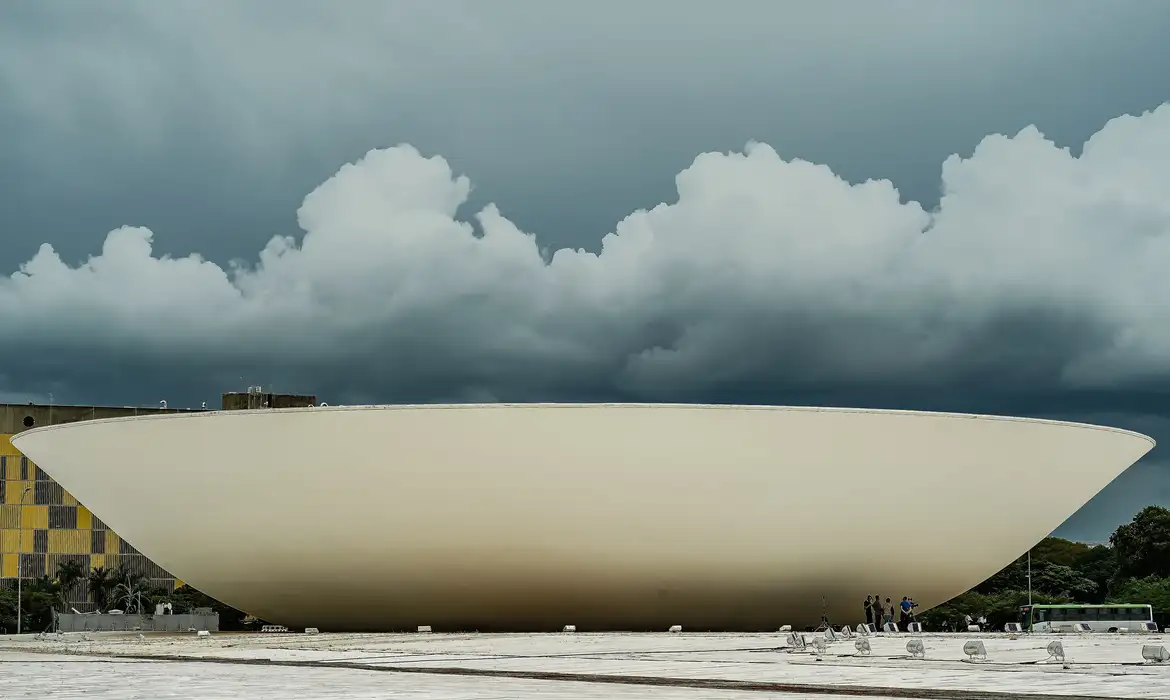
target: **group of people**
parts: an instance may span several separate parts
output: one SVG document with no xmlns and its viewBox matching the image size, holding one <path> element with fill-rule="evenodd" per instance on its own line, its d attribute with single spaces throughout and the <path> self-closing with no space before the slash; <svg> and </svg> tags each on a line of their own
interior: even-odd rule
<svg viewBox="0 0 1170 700">
<path fill-rule="evenodd" d="M 918 606 L 910 597 L 903 597 L 900 603 L 894 604 L 888 596 L 883 602 L 881 596 L 868 596 L 863 604 L 866 624 L 873 624 L 880 628 L 886 624 L 893 624 L 895 614 L 899 615 L 898 628 L 904 632 L 907 628 L 908 624 L 914 621 L 914 615 L 913 610 Z"/>
</svg>

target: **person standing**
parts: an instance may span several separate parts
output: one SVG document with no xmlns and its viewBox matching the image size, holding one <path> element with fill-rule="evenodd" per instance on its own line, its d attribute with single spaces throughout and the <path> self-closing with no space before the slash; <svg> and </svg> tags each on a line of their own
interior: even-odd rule
<svg viewBox="0 0 1170 700">
<path fill-rule="evenodd" d="M 886 598 L 884 607 L 885 613 L 881 624 L 892 624 L 894 621 L 895 606 L 892 602 L 890 598 Z"/>
<path fill-rule="evenodd" d="M 900 611 L 899 628 L 904 631 L 906 630 L 910 617 L 910 612 L 913 606 L 912 605 L 907 597 L 904 597 L 899 605 Z"/>
<path fill-rule="evenodd" d="M 863 604 L 866 624 L 872 624 L 874 620 L 873 596 L 867 596 Z"/>
<path fill-rule="evenodd" d="M 880 631 L 884 609 L 883 608 L 880 595 L 875 595 L 872 608 L 874 613 L 874 622 L 877 629 Z"/>
</svg>

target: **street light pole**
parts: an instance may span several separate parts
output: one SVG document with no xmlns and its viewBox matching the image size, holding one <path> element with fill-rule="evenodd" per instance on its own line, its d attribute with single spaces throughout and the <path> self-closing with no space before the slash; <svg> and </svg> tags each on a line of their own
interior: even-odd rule
<svg viewBox="0 0 1170 700">
<path fill-rule="evenodd" d="M 1032 582 L 1031 559 L 1031 550 L 1028 550 L 1027 567 L 1028 596 L 1028 603 L 1031 608 L 1032 605 Z"/>
<path fill-rule="evenodd" d="M 22 585 L 23 537 L 23 509 L 25 498 L 32 488 L 27 486 L 21 494 L 19 512 L 19 524 L 20 530 L 17 556 L 18 560 L 17 592 L 18 596 L 17 607 L 17 620 L 16 633 L 21 635 L 22 627 Z"/>
</svg>

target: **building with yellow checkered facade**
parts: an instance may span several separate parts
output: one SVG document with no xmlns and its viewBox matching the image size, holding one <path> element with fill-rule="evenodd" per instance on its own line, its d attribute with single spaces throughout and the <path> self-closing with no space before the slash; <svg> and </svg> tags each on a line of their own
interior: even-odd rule
<svg viewBox="0 0 1170 700">
<path fill-rule="evenodd" d="M 155 585 L 172 592 L 180 582 L 121 538 L 44 471 L 11 445 L 11 436 L 33 427 L 101 418 L 181 412 L 185 409 L 0 404 L 0 585 L 16 587 L 18 572 L 26 583 L 42 576 L 54 576 L 60 564 L 69 561 L 78 561 L 87 572 L 101 566 L 112 572 L 119 569 L 147 577 Z M 93 609 L 84 581 L 67 594 L 70 605 L 84 612 Z"/>
</svg>

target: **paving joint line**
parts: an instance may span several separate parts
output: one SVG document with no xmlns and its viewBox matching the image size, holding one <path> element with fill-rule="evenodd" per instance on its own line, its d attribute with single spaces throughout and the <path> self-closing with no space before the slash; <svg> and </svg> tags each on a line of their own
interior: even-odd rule
<svg viewBox="0 0 1170 700">
<path fill-rule="evenodd" d="M 172 655 L 126 654 L 98 652 L 30 650 L 25 653 L 62 654 L 166 663 L 210 663 L 226 665 L 345 669 L 391 673 L 497 678 L 661 687 L 679 687 L 714 690 L 736 690 L 792 694 L 833 695 L 924 700 L 1102 700 L 1108 696 L 1066 695 L 932 688 L 877 687 L 850 685 L 810 684 L 722 679 L 684 678 L 536 671 L 518 671 L 457 667 L 388 666 L 340 661 L 336 662 Z M 1120 700 L 1125 696 L 1113 696 Z"/>
</svg>

